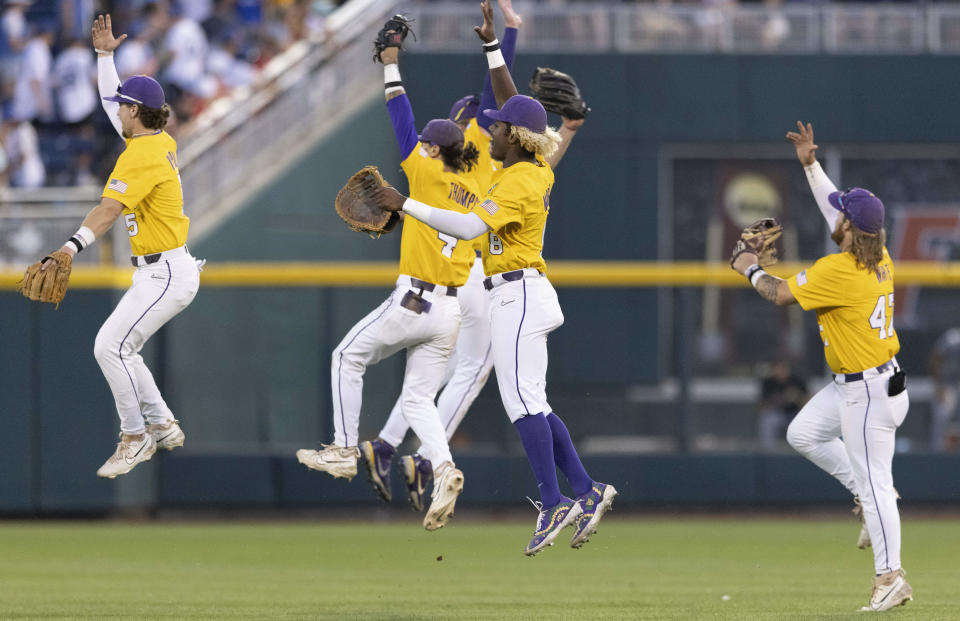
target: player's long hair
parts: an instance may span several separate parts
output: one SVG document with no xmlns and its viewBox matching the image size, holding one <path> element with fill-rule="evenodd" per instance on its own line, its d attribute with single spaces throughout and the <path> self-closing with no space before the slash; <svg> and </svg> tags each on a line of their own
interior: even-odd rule
<svg viewBox="0 0 960 621">
<path fill-rule="evenodd" d="M 444 165 L 459 172 L 463 172 L 470 171 L 478 163 L 479 150 L 473 142 L 468 142 L 464 145 L 460 143 L 446 147 L 440 146 L 440 155 Z"/>
<path fill-rule="evenodd" d="M 858 268 L 872 272 L 876 271 L 879 263 L 883 258 L 883 251 L 886 241 L 886 230 L 882 227 L 878 233 L 868 233 L 851 224 L 852 241 L 850 252 L 854 255 Z"/>
<path fill-rule="evenodd" d="M 561 142 L 561 138 L 558 132 L 548 127 L 547 127 L 543 133 L 538 133 L 526 128 L 515 125 L 511 125 L 510 129 L 511 135 L 516 137 L 524 149 L 530 152 L 543 157 L 548 157 L 554 153 Z"/>
<path fill-rule="evenodd" d="M 169 104 L 165 103 L 160 109 L 146 107 L 141 105 L 139 109 L 138 115 L 145 128 L 149 129 L 160 130 L 164 129 L 170 117 L 171 111 Z"/>
</svg>

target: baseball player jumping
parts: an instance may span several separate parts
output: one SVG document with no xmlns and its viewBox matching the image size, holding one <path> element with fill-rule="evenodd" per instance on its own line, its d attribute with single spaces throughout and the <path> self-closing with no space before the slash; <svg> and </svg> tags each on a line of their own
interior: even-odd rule
<svg viewBox="0 0 960 621">
<path fill-rule="evenodd" d="M 471 240 L 484 233 L 487 239 L 484 249 L 485 289 L 490 292 L 492 351 L 499 387 L 506 412 L 517 429 L 540 489 L 537 526 L 524 554 L 534 555 L 553 542 L 565 526 L 577 524 L 571 547 L 584 545 L 617 494 L 613 486 L 593 481 L 584 469 L 563 421 L 550 409 L 546 399 L 547 335 L 564 322 L 555 291 L 544 273 L 546 266 L 541 255 L 544 229 L 549 210 L 549 197 L 555 176 L 544 157 L 554 151 L 561 137 L 547 126 L 546 111 L 538 101 L 518 94 L 493 32 L 492 9 L 488 0 L 481 3 L 484 20 L 482 26 L 474 28 L 484 44 L 494 93 L 501 109 L 483 111 L 495 121 L 491 128 L 491 156 L 504 164 L 495 174 L 485 200 L 465 214 L 443 210 L 404 196 L 389 186 L 378 191 L 378 205 L 390 211 L 400 211 L 458 239 Z M 558 465 L 573 489 L 576 500 L 561 495 L 556 472 Z"/>
<path fill-rule="evenodd" d="M 333 353 L 332 375 L 335 433 L 334 443 L 320 450 L 300 449 L 296 455 L 307 467 L 350 479 L 357 473 L 357 460 L 361 453 L 357 446 L 364 369 L 404 348 L 408 352 L 401 400 L 403 415 L 422 442 L 423 463 L 410 461 L 408 475 L 421 492 L 427 488 L 423 478 L 434 478 L 432 501 L 423 523 L 427 531 L 443 527 L 451 515 L 464 483 L 463 473 L 455 467 L 434 401 L 459 332 L 461 317 L 457 290 L 466 282 L 474 257 L 472 246 L 414 219 L 404 221 L 397 287 L 387 300 L 352 328 Z M 398 64 L 400 37 L 395 30 L 406 28 L 404 20 L 390 21 L 381 36 L 386 43 L 378 49 L 378 59 L 384 64 L 385 96 L 411 193 L 453 212 L 465 213 L 479 201 L 477 184 L 466 173 L 477 161 L 476 146 L 465 142 L 462 130 L 449 119 L 431 119 L 418 138 L 411 105 L 403 87 Z"/>
<path fill-rule="evenodd" d="M 459 298 L 462 316 L 460 333 L 444 379 L 444 387 L 438 396 L 437 408 L 449 441 L 484 386 L 493 368 L 489 311 L 489 296 L 482 284 L 484 278 L 482 250 L 487 238 L 482 235 L 472 242 L 477 256 L 466 285 L 460 289 Z M 477 111 L 497 106 L 488 73 L 480 97 L 468 95 L 454 102 L 448 117 L 463 129 L 466 140 L 477 145 L 479 152 L 478 164 L 469 171 L 483 192 L 492 185 L 491 177 L 500 164 L 491 159 L 489 147 L 491 140 L 489 130 L 494 120 L 483 115 L 478 116 Z M 369 477 L 375 489 L 384 500 L 390 501 L 390 464 L 398 446 L 402 443 L 410 426 L 402 416 L 401 402 L 398 398 L 386 423 L 376 439 L 360 444 L 361 451 L 366 459 Z M 401 456 L 400 465 L 405 477 L 410 502 L 415 511 L 423 508 L 423 493 L 429 486 L 429 468 L 419 454 Z M 512 65 L 521 18 L 513 9 L 511 0 L 497 0 L 506 21 L 501 49 L 508 71 Z M 554 170 L 584 120 L 565 118 L 559 132 L 561 141 L 557 150 L 545 159 Z"/>
<path fill-rule="evenodd" d="M 113 60 L 113 52 L 127 36 L 113 37 L 110 15 L 99 16 L 92 26 L 93 46 L 98 55 L 98 83 L 104 109 L 117 132 L 127 143 L 117 161 L 99 203 L 85 218 L 78 230 L 55 255 L 69 255 L 69 260 L 108 231 L 115 220 L 122 216 L 130 239 L 135 270 L 132 284 L 97 334 L 93 351 L 114 397 L 121 424 L 120 440 L 113 455 L 96 471 L 98 476 L 112 479 L 133 469 L 137 464 L 149 460 L 158 448 L 170 450 L 183 445 L 185 435 L 162 397 L 151 374 L 138 352 L 156 331 L 191 303 L 199 288 L 199 265 L 185 247 L 189 222 L 183 211 L 183 195 L 177 164 L 177 144 L 164 130 L 170 112 L 161 87 L 151 76 L 132 76 L 121 84 Z M 39 269 L 57 269 L 57 261 L 48 257 Z"/>
<path fill-rule="evenodd" d="M 884 611 L 912 600 L 912 588 L 906 581 L 900 558 L 900 520 L 892 473 L 896 429 L 904 421 L 909 405 L 906 378 L 895 357 L 901 348 L 893 324 L 894 296 L 894 266 L 885 246 L 884 207 L 880 199 L 861 187 L 839 192 L 817 162 L 812 125 L 798 122 L 798 132 L 788 132 L 787 139 L 794 145 L 817 203 L 841 252 L 822 257 L 814 265 L 785 280 L 769 275 L 758 265 L 757 255 L 739 243 L 731 263 L 734 270 L 745 275 L 763 298 L 780 306 L 798 303 L 806 310 L 815 309 L 827 362 L 833 373 L 833 381 L 814 395 L 788 426 L 787 441 L 798 451 L 835 478 L 860 499 L 865 523 L 874 549 L 875 576 L 872 594 L 863 611 Z"/>
</svg>

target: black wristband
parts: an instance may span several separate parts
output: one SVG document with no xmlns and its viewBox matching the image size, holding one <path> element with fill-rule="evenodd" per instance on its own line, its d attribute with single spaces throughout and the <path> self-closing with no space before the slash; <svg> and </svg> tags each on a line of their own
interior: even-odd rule
<svg viewBox="0 0 960 621">
<path fill-rule="evenodd" d="M 66 243 L 73 244 L 76 249 L 77 254 L 82 251 L 84 246 L 81 242 L 76 236 L 72 236 Z"/>
<path fill-rule="evenodd" d="M 483 51 L 489 53 L 500 49 L 500 45 L 499 40 L 490 44 L 482 44 Z"/>
<path fill-rule="evenodd" d="M 763 270 L 762 269 L 761 265 L 755 264 L 748 267 L 744 274 L 749 281 L 755 273 L 759 270 Z"/>
<path fill-rule="evenodd" d="M 404 86 L 403 85 L 402 81 L 392 81 L 390 82 L 386 82 L 384 86 L 386 90 L 387 89 L 398 87 L 402 88 Z"/>
</svg>

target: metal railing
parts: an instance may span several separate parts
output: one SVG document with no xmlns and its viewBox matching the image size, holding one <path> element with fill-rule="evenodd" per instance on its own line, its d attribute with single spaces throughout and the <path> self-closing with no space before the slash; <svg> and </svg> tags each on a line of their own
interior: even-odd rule
<svg viewBox="0 0 960 621">
<path fill-rule="evenodd" d="M 883 3 L 786 5 L 779 7 L 740 5 L 713 7 L 677 5 L 572 2 L 559 6 L 516 2 L 515 7 L 524 18 L 519 37 L 519 46 L 526 51 L 594 53 L 645 53 L 878 54 L 960 54 L 960 5 L 894 5 Z M 477 43 L 471 27 L 480 23 L 480 15 L 474 3 L 417 3 L 409 12 L 416 20 L 418 39 L 411 52 L 475 52 Z"/>
</svg>

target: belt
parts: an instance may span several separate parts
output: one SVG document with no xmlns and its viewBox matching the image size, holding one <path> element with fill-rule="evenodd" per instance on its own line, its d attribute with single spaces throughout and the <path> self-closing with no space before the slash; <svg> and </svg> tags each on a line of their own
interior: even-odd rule
<svg viewBox="0 0 960 621">
<path fill-rule="evenodd" d="M 874 371 L 878 375 L 895 368 L 895 359 L 890 360 L 874 368 L 871 368 L 861 372 L 845 374 L 834 374 L 832 378 L 839 383 L 849 383 L 864 380 L 864 374 L 867 373 L 872 376 Z"/>
<path fill-rule="evenodd" d="M 480 250 L 475 250 L 475 253 L 477 258 L 481 258 L 482 256 L 482 251 Z"/>
<path fill-rule="evenodd" d="M 443 290 L 443 295 L 453 297 L 457 297 L 458 293 L 457 287 L 451 286 L 446 286 L 438 285 L 409 276 L 401 275 L 397 282 L 397 286 L 407 286 L 432 292 L 436 291 L 439 296 Z"/>
<path fill-rule="evenodd" d="M 493 275 L 484 279 L 483 284 L 484 288 L 488 291 L 507 282 L 512 282 L 521 280 L 526 278 L 543 276 L 543 273 L 533 268 L 526 268 Z"/>
<path fill-rule="evenodd" d="M 147 255 L 137 256 L 131 256 L 131 262 L 134 267 L 140 267 L 156 263 L 162 259 L 169 259 L 181 256 L 185 256 L 189 254 L 186 246 L 182 246 L 177 248 L 162 252 Z"/>
</svg>

